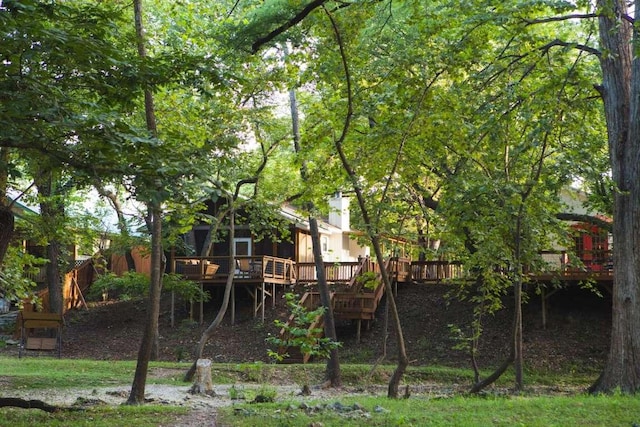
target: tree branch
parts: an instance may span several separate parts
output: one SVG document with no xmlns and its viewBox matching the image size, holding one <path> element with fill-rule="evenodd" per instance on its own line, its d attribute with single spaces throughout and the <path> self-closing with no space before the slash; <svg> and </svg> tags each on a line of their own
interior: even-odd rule
<svg viewBox="0 0 640 427">
<path fill-rule="evenodd" d="M 598 17 L 598 15 L 594 13 L 589 13 L 585 14 L 573 14 L 558 16 L 549 17 L 529 20 L 530 19 L 524 19 L 524 21 L 527 25 L 544 24 L 542 23 L 557 22 L 564 21 L 574 19 L 589 19 Z"/>
<path fill-rule="evenodd" d="M 571 47 L 594 55 L 600 58 L 601 54 L 599 50 L 583 44 L 565 42 L 556 38 L 539 49 L 545 52 L 549 51 L 553 47 L 557 46 L 566 47 Z"/>
<path fill-rule="evenodd" d="M 40 400 L 27 400 L 19 398 L 0 398 L 0 407 L 16 407 L 24 409 L 39 409 L 49 413 L 54 413 L 58 412 L 62 410 L 67 410 L 69 409 L 50 405 Z"/>
<path fill-rule="evenodd" d="M 315 9 L 321 6 L 329 0 L 313 0 L 299 12 L 295 14 L 292 18 L 276 28 L 266 35 L 266 36 L 258 38 L 252 45 L 252 53 L 255 54 L 264 45 L 300 22 Z"/>
</svg>

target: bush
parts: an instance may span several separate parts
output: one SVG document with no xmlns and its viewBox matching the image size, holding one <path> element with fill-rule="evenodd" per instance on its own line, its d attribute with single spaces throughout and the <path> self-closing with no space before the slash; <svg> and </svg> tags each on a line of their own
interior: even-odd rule
<svg viewBox="0 0 640 427">
<path fill-rule="evenodd" d="M 88 293 L 89 298 L 95 300 L 101 299 L 105 300 L 110 297 L 126 301 L 132 298 L 148 296 L 150 284 L 150 278 L 142 273 L 132 272 L 126 272 L 122 276 L 118 276 L 112 273 L 107 273 L 94 281 Z M 209 297 L 208 293 L 201 290 L 199 284 L 195 282 L 183 279 L 182 276 L 175 274 L 165 274 L 163 277 L 163 290 L 173 291 L 179 296 L 187 300 L 200 301 L 207 301 Z"/>
</svg>

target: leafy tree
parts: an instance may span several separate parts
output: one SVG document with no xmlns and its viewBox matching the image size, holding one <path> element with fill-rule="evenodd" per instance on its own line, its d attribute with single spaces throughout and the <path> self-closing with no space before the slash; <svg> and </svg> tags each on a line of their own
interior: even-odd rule
<svg viewBox="0 0 640 427">
<path fill-rule="evenodd" d="M 7 251 L 2 270 L 0 272 L 0 294 L 3 299 L 15 303 L 20 307 L 25 300 L 35 300 L 34 290 L 37 284 L 28 277 L 38 273 L 45 260 L 23 252 L 22 248 L 10 246 Z"/>
<path fill-rule="evenodd" d="M 0 53 L 4 62 L 0 72 L 0 94 L 2 113 L 0 117 L 0 150 L 3 160 L 0 183 L 2 196 L 3 240 L 0 248 L 5 247 L 12 234 L 13 218 L 5 193 L 11 180 L 20 177 L 18 163 L 45 157 L 50 164 L 67 165 L 75 162 L 69 153 L 76 132 L 94 120 L 97 97 L 108 96 L 122 98 L 114 88 L 121 74 L 116 65 L 122 56 L 117 53 L 118 40 L 113 34 L 121 15 L 116 5 L 96 4 L 74 1 L 53 5 L 38 1 L 22 1 L 5 1 L 0 9 L 0 24 L 3 29 Z M 100 70 L 112 70 L 106 74 Z"/>
</svg>

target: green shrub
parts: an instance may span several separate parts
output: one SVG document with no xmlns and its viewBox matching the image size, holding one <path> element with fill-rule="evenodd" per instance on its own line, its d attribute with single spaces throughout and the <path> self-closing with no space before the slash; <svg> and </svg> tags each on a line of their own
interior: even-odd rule
<svg viewBox="0 0 640 427">
<path fill-rule="evenodd" d="M 132 272 L 126 272 L 122 276 L 118 276 L 112 273 L 108 273 L 98 278 L 92 285 L 88 293 L 88 297 L 93 300 L 104 299 L 111 297 L 123 300 L 127 300 L 137 297 L 147 296 L 150 284 L 150 278 L 142 273 Z M 179 296 L 187 300 L 198 301 L 206 301 L 210 298 L 207 292 L 202 291 L 198 283 L 184 279 L 182 276 L 172 273 L 163 275 L 163 291 L 173 291 Z"/>
<path fill-rule="evenodd" d="M 328 358 L 333 349 L 340 347 L 341 343 L 333 341 L 329 338 L 321 336 L 324 331 L 320 328 L 309 328 L 312 324 L 319 316 L 323 315 L 325 308 L 321 306 L 316 309 L 311 311 L 307 309 L 299 303 L 299 296 L 291 293 L 285 294 L 286 303 L 290 310 L 293 318 L 293 323 L 286 323 L 276 319 L 274 322 L 277 327 L 285 330 L 285 337 L 275 336 L 269 336 L 266 340 L 268 344 L 275 346 L 276 350 L 268 350 L 268 356 L 276 361 L 281 361 L 289 355 L 278 353 L 277 348 L 286 348 L 293 347 L 300 348 L 301 353 L 322 358 Z"/>
</svg>

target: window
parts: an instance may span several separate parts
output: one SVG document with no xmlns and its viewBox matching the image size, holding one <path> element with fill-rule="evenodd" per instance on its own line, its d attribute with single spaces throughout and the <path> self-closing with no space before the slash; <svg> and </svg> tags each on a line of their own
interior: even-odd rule
<svg viewBox="0 0 640 427">
<path fill-rule="evenodd" d="M 329 244 L 328 239 L 326 236 L 322 236 L 321 239 L 321 248 L 323 253 L 327 253 L 329 250 Z"/>
</svg>

